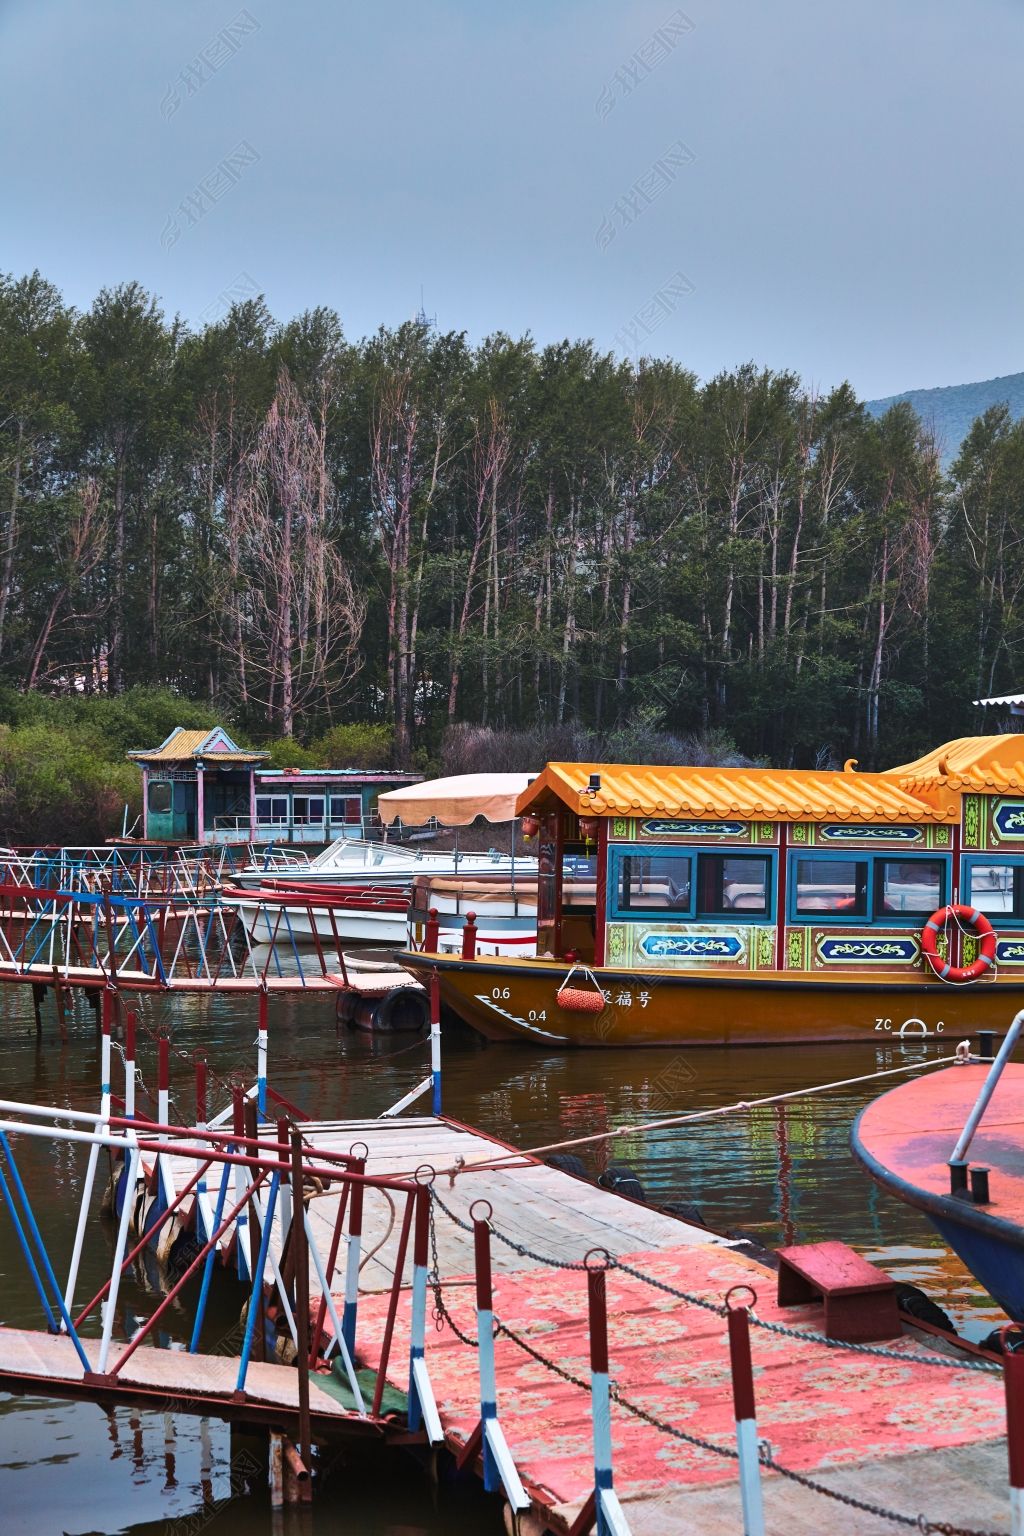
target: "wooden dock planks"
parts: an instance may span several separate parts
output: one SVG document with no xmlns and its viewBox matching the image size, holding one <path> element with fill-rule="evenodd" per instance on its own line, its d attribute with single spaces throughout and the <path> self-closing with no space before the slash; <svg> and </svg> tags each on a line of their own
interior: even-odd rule
<svg viewBox="0 0 1024 1536">
<path fill-rule="evenodd" d="M 233 1400 L 239 1361 L 230 1355 L 190 1354 L 182 1349 L 157 1349 L 147 1345 L 137 1350 L 115 1379 L 101 1383 L 83 1381 L 83 1368 L 69 1337 L 0 1326 L 0 1385 L 13 1391 L 35 1391 L 42 1395 L 134 1400 L 155 1398 L 168 1411 L 204 1413 L 241 1420 L 266 1420 L 282 1414 L 289 1419 L 298 1414 L 298 1372 L 273 1364 L 251 1362 L 248 1368 L 244 1401 Z M 327 1433 L 336 1428 L 377 1432 L 327 1393 L 315 1393 L 311 1405 L 314 1423 Z M 98 1363 L 100 1344 L 96 1339 L 80 1340 L 93 1368 Z M 114 1363 L 125 1344 L 114 1341 L 108 1365 Z"/>
</svg>

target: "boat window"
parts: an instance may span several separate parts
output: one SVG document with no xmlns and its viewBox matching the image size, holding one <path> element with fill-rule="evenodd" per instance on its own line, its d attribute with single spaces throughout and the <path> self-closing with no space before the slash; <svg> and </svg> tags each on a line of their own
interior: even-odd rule
<svg viewBox="0 0 1024 1536">
<path fill-rule="evenodd" d="M 325 808 L 325 801 L 323 797 L 310 797 L 308 804 L 309 810 L 308 814 L 311 822 L 318 822 L 323 820 Z"/>
<path fill-rule="evenodd" d="M 1024 866 L 1003 862 L 971 863 L 968 880 L 968 899 L 972 905 L 982 912 L 992 917 L 1024 917 Z"/>
<path fill-rule="evenodd" d="M 768 916 L 770 911 L 770 859 L 762 855 L 721 855 L 701 854 L 699 864 L 698 915 L 714 916 L 735 912 L 750 916 Z"/>
<path fill-rule="evenodd" d="M 163 779 L 149 782 L 148 791 L 148 810 L 150 814 L 165 814 L 170 812 L 172 807 L 172 783 Z"/>
<path fill-rule="evenodd" d="M 919 917 L 926 918 L 945 904 L 945 871 L 943 860 L 917 859 L 877 859 L 875 865 L 876 892 L 875 897 L 875 920 L 887 915 Z"/>
<path fill-rule="evenodd" d="M 865 918 L 867 914 L 868 880 L 868 860 L 842 859 L 795 859 L 795 884 L 794 907 L 797 915 L 826 914 L 850 918 Z"/>
<path fill-rule="evenodd" d="M 288 822 L 288 797 L 256 796 L 256 819 L 258 824 L 271 824 Z"/>
<path fill-rule="evenodd" d="M 597 860 L 596 853 L 587 854 L 583 845 L 567 844 L 563 851 L 562 878 L 562 906 L 564 911 L 571 910 L 593 912 L 596 906 Z"/>
<path fill-rule="evenodd" d="M 689 913 L 691 901 L 692 860 L 689 856 L 673 853 L 623 855 L 619 863 L 617 905 L 621 912 L 663 913 L 668 912 Z"/>
<path fill-rule="evenodd" d="M 361 799 L 357 796 L 345 796 L 331 795 L 330 800 L 330 811 L 332 823 L 341 824 L 360 824 L 362 813 L 362 806 Z"/>
</svg>

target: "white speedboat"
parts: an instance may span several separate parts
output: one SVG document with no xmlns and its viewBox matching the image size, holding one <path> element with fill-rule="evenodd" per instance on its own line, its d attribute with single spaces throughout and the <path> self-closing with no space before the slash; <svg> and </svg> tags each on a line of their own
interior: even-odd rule
<svg viewBox="0 0 1024 1536">
<path fill-rule="evenodd" d="M 467 853 L 454 850 L 441 852 L 410 848 L 397 844 L 340 838 L 321 853 L 308 861 L 283 862 L 278 858 L 272 865 L 257 859 L 246 866 L 234 877 L 232 884 L 251 889 L 302 888 L 307 885 L 342 887 L 384 886 L 407 889 L 418 874 L 445 876 L 502 875 L 510 878 L 514 874 L 536 878 L 537 859 L 509 856 L 493 850 L 485 853 Z"/>
</svg>

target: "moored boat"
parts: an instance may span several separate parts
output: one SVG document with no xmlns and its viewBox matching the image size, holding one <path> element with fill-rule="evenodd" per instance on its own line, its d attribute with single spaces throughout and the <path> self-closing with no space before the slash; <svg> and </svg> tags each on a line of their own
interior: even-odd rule
<svg viewBox="0 0 1024 1536">
<path fill-rule="evenodd" d="M 1024 1064 L 1008 1060 L 1020 1032 L 1020 1014 L 996 1062 L 967 1060 L 901 1084 L 864 1107 L 852 1132 L 852 1150 L 875 1182 L 884 1190 L 923 1213 L 1007 1314 L 1018 1322 L 1024 1321 L 1024 1113 Z"/>
<path fill-rule="evenodd" d="M 912 763 L 881 773 L 790 770 L 551 763 L 516 802 L 525 832 L 538 838 L 538 954 L 520 959 L 407 951 L 402 960 L 423 979 L 436 972 L 446 1004 L 487 1037 L 579 1046 L 758 1044 L 960 1034 L 986 1026 L 993 1008 L 1024 997 L 1024 756 L 1018 736 L 982 736 L 956 740 Z"/>
<path fill-rule="evenodd" d="M 536 862 L 529 857 L 516 859 L 497 851 L 477 852 L 432 852 L 397 844 L 342 837 L 308 862 L 295 861 L 286 866 L 269 871 L 263 861 L 256 860 L 238 871 L 233 884 L 255 890 L 277 880 L 292 888 L 311 886 L 355 887 L 369 884 L 407 889 L 417 874 L 424 873 L 444 876 L 489 874 L 536 873 Z"/>
</svg>

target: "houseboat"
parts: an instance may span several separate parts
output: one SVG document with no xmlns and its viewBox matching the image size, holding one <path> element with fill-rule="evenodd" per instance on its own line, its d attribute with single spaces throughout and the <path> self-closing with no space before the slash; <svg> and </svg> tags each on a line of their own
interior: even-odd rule
<svg viewBox="0 0 1024 1536">
<path fill-rule="evenodd" d="M 273 768 L 266 766 L 267 753 L 240 748 L 222 726 L 211 730 L 176 728 L 159 746 L 126 754 L 141 769 L 143 784 L 143 841 L 211 847 L 262 845 L 321 847 L 343 837 L 361 838 L 376 816 L 376 797 L 381 791 L 420 782 L 421 774 L 373 770 Z"/>
<path fill-rule="evenodd" d="M 402 961 L 423 980 L 436 972 L 443 1002 L 486 1036 L 552 1046 L 719 1045 L 959 1036 L 1024 1003 L 1024 737 L 996 735 L 957 739 L 914 762 L 880 773 L 859 773 L 851 759 L 840 772 L 551 762 L 516 801 L 524 835 L 536 837 L 539 861 L 536 957 L 517 959 L 439 954 L 431 925 L 423 924 Z"/>
</svg>

